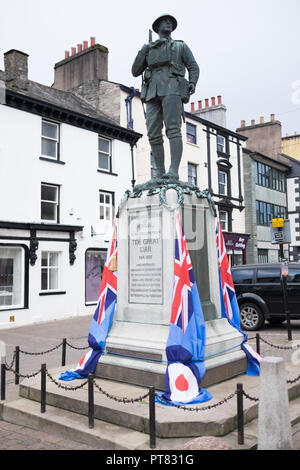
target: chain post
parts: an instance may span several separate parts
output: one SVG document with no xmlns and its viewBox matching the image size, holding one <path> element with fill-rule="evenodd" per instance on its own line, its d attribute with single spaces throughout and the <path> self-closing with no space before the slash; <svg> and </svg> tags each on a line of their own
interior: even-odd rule
<svg viewBox="0 0 300 470">
<path fill-rule="evenodd" d="M 1 360 L 1 401 L 4 401 L 6 398 L 6 368 L 5 357 L 2 357 Z"/>
<path fill-rule="evenodd" d="M 238 444 L 243 446 L 244 442 L 244 425 L 243 404 L 243 384 L 239 383 L 237 385 L 237 420 L 238 440 Z"/>
<path fill-rule="evenodd" d="M 150 448 L 155 450 L 156 446 L 156 433 L 155 424 L 156 426 L 155 417 L 155 389 L 152 385 L 149 389 L 149 424 L 150 444 Z"/>
<path fill-rule="evenodd" d="M 63 338 L 62 345 L 62 361 L 61 365 L 64 366 L 66 365 L 66 348 L 67 342 L 66 338 Z"/>
<path fill-rule="evenodd" d="M 260 335 L 258 332 L 256 335 L 256 350 L 259 355 L 260 353 Z"/>
<path fill-rule="evenodd" d="M 20 364 L 20 347 L 18 346 L 16 346 L 15 351 L 15 385 L 17 385 L 19 384 L 19 380 Z"/>
<path fill-rule="evenodd" d="M 92 374 L 88 374 L 88 414 L 89 424 L 89 428 L 92 429 L 94 428 L 94 375 Z"/>
<path fill-rule="evenodd" d="M 46 364 L 42 364 L 41 367 L 41 409 L 41 413 L 45 413 L 46 409 Z"/>
</svg>

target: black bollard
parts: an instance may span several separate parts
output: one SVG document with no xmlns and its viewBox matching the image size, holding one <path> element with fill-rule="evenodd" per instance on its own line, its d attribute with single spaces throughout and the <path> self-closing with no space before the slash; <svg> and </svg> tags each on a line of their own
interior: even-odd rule
<svg viewBox="0 0 300 470">
<path fill-rule="evenodd" d="M 94 428 L 94 378 L 93 374 L 89 374 L 88 377 L 88 414 L 89 424 L 89 428 L 92 429 Z"/>
<path fill-rule="evenodd" d="M 6 382 L 5 384 L 6 378 L 6 366 L 5 361 L 1 363 L 1 400 L 4 401 L 6 397 Z M 2 359 L 3 361 L 3 358 Z"/>
<path fill-rule="evenodd" d="M 15 351 L 15 384 L 18 385 L 19 383 L 20 364 L 20 347 L 18 346 L 16 346 Z"/>
<path fill-rule="evenodd" d="M 239 383 L 237 385 L 237 422 L 238 440 L 238 444 L 243 446 L 244 442 L 244 426 L 243 405 L 243 384 Z"/>
<path fill-rule="evenodd" d="M 41 367 L 41 413 L 45 413 L 46 409 L 46 364 L 42 364 Z"/>
<path fill-rule="evenodd" d="M 62 345 L 62 361 L 61 365 L 64 366 L 66 365 L 66 338 L 63 338 Z"/>
<path fill-rule="evenodd" d="M 258 332 L 256 335 L 256 350 L 259 355 L 260 353 L 260 335 Z"/>
<path fill-rule="evenodd" d="M 156 428 L 155 415 L 155 389 L 152 385 L 149 389 L 149 424 L 150 444 L 150 448 L 153 449 L 156 447 L 156 431 L 155 426 Z"/>
</svg>

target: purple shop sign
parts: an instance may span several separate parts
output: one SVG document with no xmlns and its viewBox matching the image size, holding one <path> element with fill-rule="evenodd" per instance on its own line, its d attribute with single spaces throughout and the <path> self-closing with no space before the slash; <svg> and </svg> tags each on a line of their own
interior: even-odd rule
<svg viewBox="0 0 300 470">
<path fill-rule="evenodd" d="M 243 257 L 243 264 L 247 263 L 246 262 L 246 246 L 248 241 L 250 237 L 250 235 L 242 234 L 237 234 L 229 233 L 231 234 L 224 233 L 224 237 L 226 248 L 227 250 L 238 251 L 242 251 Z"/>
<path fill-rule="evenodd" d="M 228 234 L 224 233 L 224 237 L 226 248 L 234 250 L 240 250 L 244 251 L 246 248 L 246 246 L 250 236 L 249 235 L 241 234 L 231 234 L 233 233 Z"/>
</svg>

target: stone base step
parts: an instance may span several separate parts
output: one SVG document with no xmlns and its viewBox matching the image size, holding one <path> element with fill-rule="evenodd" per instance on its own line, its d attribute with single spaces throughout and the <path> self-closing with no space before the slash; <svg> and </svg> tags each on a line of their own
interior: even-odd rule
<svg viewBox="0 0 300 470">
<path fill-rule="evenodd" d="M 185 438 L 209 435 L 214 436 L 223 436 L 231 432 L 236 428 L 237 415 L 236 396 L 224 403 L 223 399 L 235 392 L 237 382 L 242 381 L 246 384 L 245 388 L 250 395 L 256 394 L 259 378 L 244 375 L 207 388 L 212 393 L 213 397 L 211 401 L 196 405 L 201 411 L 188 411 L 156 403 L 156 436 L 163 439 L 174 438 Z M 94 411 L 95 419 L 103 421 L 145 434 L 149 433 L 149 402 L 148 397 L 133 403 L 123 403 L 122 400 L 117 401 L 106 396 L 95 387 L 94 401 L 95 405 Z M 47 405 L 78 414 L 86 417 L 88 412 L 87 393 L 87 384 L 83 389 L 73 390 L 65 390 L 60 388 L 47 377 L 47 393 L 46 397 Z M 148 393 L 149 389 L 128 384 L 97 378 L 95 383 L 111 396 L 123 398 L 139 398 Z M 23 381 L 20 386 L 20 396 L 29 400 L 40 401 L 40 378 L 31 378 Z M 245 408 L 245 423 L 257 418 L 257 404 L 246 399 Z M 74 387 L 80 385 L 81 379 L 70 382 L 60 382 L 63 386 Z M 61 371 L 49 371 L 53 379 L 57 380 Z M 220 406 L 211 406 L 221 402 Z"/>
<path fill-rule="evenodd" d="M 3 405 L 2 417 L 5 421 L 45 432 L 62 436 L 63 438 L 87 444 L 98 449 L 107 450 L 126 450 L 147 449 L 149 438 L 146 434 L 111 424 L 105 421 L 95 420 L 93 429 L 89 429 L 87 416 L 85 416 L 48 405 L 45 413 L 40 413 L 40 403 L 22 398 L 21 398 Z"/>
</svg>

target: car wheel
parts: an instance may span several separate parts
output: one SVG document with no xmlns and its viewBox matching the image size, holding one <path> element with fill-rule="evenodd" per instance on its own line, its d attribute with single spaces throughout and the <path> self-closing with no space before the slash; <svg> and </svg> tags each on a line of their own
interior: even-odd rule
<svg viewBox="0 0 300 470">
<path fill-rule="evenodd" d="M 241 327 L 245 330 L 252 331 L 259 330 L 263 325 L 265 320 L 262 312 L 260 308 L 256 304 L 252 303 L 243 303 L 240 308 L 240 315 Z"/>
</svg>

